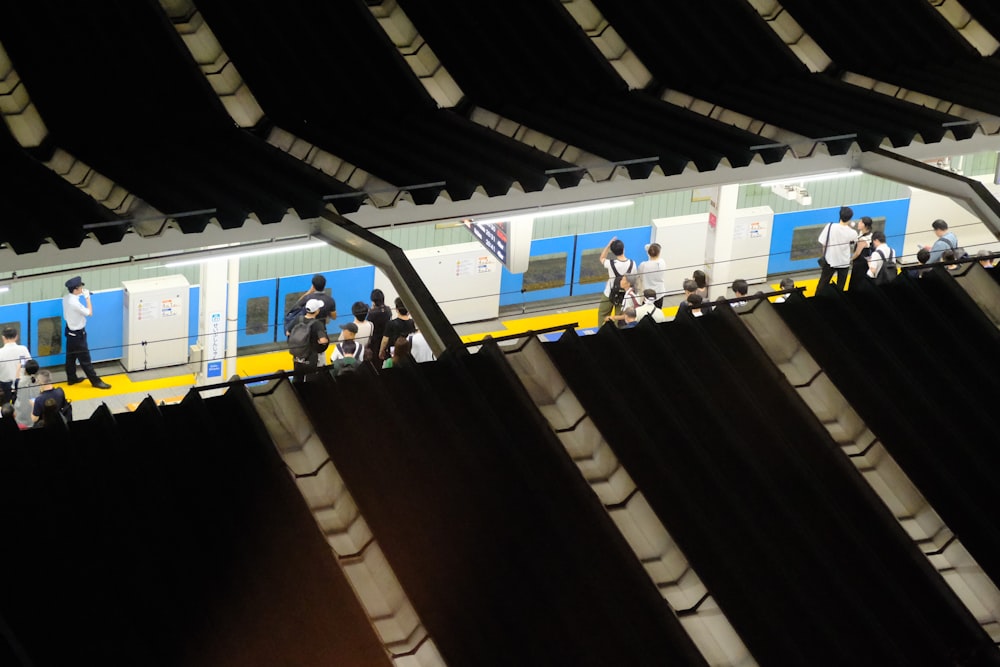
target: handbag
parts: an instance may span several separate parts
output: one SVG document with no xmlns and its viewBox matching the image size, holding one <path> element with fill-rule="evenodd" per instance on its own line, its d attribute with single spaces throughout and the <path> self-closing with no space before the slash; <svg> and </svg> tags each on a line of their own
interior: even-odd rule
<svg viewBox="0 0 1000 667">
<path fill-rule="evenodd" d="M 824 269 L 830 266 L 825 257 L 825 255 L 829 242 L 829 240 L 832 223 L 827 225 L 826 233 L 827 237 L 823 247 L 822 253 L 818 259 L 818 266 Z"/>
</svg>

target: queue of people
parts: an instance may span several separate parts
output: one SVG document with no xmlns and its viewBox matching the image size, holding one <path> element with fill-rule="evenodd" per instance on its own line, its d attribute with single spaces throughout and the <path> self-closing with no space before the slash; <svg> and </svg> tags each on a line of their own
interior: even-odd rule
<svg viewBox="0 0 1000 667">
<path fill-rule="evenodd" d="M 392 309 L 385 305 L 384 293 L 379 289 L 372 290 L 369 304 L 359 301 L 351 305 L 353 321 L 340 325 L 340 334 L 335 338 L 330 336 L 326 322 L 322 318 L 324 311 L 331 317 L 336 317 L 336 307 L 334 299 L 325 293 L 325 278 L 318 274 L 313 277 L 311 289 L 303 294 L 293 308 L 304 308 L 304 312 L 285 327 L 295 366 L 292 381 L 306 381 L 314 377 L 317 370 L 326 364 L 329 348 L 330 372 L 335 376 L 356 371 L 359 366 L 366 362 L 385 369 L 431 360 L 435 356 L 402 299 L 397 296 Z M 326 300 L 320 301 L 320 294 L 326 296 Z"/>
</svg>

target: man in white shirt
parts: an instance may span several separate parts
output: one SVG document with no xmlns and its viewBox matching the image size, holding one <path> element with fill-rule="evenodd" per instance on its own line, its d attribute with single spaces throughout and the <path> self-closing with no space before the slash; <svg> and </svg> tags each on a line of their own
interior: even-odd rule
<svg viewBox="0 0 1000 667">
<path fill-rule="evenodd" d="M 635 308 L 636 319 L 641 320 L 648 315 L 653 319 L 653 321 L 659 323 L 667 321 L 667 319 L 663 312 L 655 303 L 657 293 L 653 288 L 648 288 L 643 291 L 644 300 L 642 304 Z"/>
<path fill-rule="evenodd" d="M 90 292 L 84 288 L 84 284 L 80 276 L 75 276 L 64 283 L 69 293 L 63 297 L 63 318 L 65 323 L 66 345 L 66 357 L 65 368 L 68 385 L 72 385 L 83 381 L 77 375 L 76 365 L 77 361 L 94 388 L 108 389 L 112 386 L 103 381 L 97 374 L 92 364 L 86 333 L 86 319 L 93 314 Z M 85 301 L 85 305 L 79 300 L 82 295 Z"/>
<path fill-rule="evenodd" d="M 411 347 L 410 354 L 416 362 L 421 363 L 429 361 L 433 361 L 435 357 L 429 344 L 421 332 L 418 330 L 410 337 Z"/>
<path fill-rule="evenodd" d="M 608 278 L 603 291 L 603 295 L 598 308 L 598 326 L 602 326 L 614 310 L 620 315 L 622 308 L 621 304 L 613 304 L 610 298 L 613 284 L 617 286 L 622 275 L 636 273 L 636 266 L 634 262 L 626 257 L 624 253 L 624 243 L 614 236 L 609 243 L 602 251 L 599 258 L 602 265 L 608 272 Z M 609 259 L 609 253 L 614 256 Z"/>
<path fill-rule="evenodd" d="M 779 290 L 792 290 L 796 287 L 793 279 L 787 277 L 782 279 L 779 284 Z M 783 294 L 775 299 L 773 303 L 784 303 L 792 294 Z"/>
<path fill-rule="evenodd" d="M 816 288 L 817 293 L 829 283 L 836 272 L 838 289 L 845 290 L 853 251 L 853 244 L 857 239 L 857 232 L 851 227 L 850 222 L 853 216 L 853 210 L 849 207 L 842 205 L 839 216 L 840 220 L 838 224 L 830 223 L 825 226 L 818 239 L 819 243 L 826 249 L 823 255 L 826 261 L 826 265 L 822 266 L 819 281 Z"/>
<path fill-rule="evenodd" d="M 13 401 L 13 385 L 22 376 L 24 364 L 32 358 L 27 348 L 17 343 L 18 333 L 14 327 L 6 326 L 2 332 L 3 346 L 0 350 L 0 404 L 8 403 Z"/>
<path fill-rule="evenodd" d="M 893 249 L 886 243 L 884 232 L 876 231 L 872 235 L 873 251 L 869 257 L 867 277 L 873 279 L 878 283 L 887 281 L 879 279 L 880 274 L 884 267 L 886 261 L 894 259 L 895 255 Z M 893 263 L 893 270 L 895 270 Z"/>
</svg>

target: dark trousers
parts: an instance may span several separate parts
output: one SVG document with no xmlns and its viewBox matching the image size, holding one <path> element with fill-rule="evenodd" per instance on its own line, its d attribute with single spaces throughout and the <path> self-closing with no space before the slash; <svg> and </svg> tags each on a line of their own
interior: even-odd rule
<svg viewBox="0 0 1000 667">
<path fill-rule="evenodd" d="M 293 358 L 293 374 L 292 381 L 295 382 L 309 381 L 315 378 L 315 374 L 318 368 L 318 360 L 317 355 L 313 354 L 310 361 L 303 362 Z"/>
<path fill-rule="evenodd" d="M 93 383 L 100 379 L 92 364 L 91 357 L 87 341 L 86 330 L 71 331 L 66 328 L 66 353 L 65 370 L 68 381 L 76 381 L 77 377 L 76 365 L 77 361 L 88 379 Z"/>
<path fill-rule="evenodd" d="M 13 382 L 6 382 L 0 381 L 0 404 L 4 404 L 13 401 Z"/>
<path fill-rule="evenodd" d="M 846 287 L 848 274 L 850 266 L 837 268 L 826 266 L 821 269 L 821 274 L 816 289 L 817 292 L 824 287 L 829 284 L 834 274 L 836 274 L 838 288 L 843 291 Z"/>
</svg>

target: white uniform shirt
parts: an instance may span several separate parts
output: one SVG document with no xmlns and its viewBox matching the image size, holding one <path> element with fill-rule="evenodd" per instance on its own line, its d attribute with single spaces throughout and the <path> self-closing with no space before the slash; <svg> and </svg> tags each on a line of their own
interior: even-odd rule
<svg viewBox="0 0 1000 667">
<path fill-rule="evenodd" d="M 0 381 L 7 382 L 13 382 L 18 375 L 25 362 L 31 358 L 30 352 L 25 346 L 15 343 L 6 343 L 0 350 Z"/>
<path fill-rule="evenodd" d="M 77 331 L 85 328 L 88 311 L 87 307 L 81 302 L 81 296 L 68 293 L 63 297 L 63 318 L 67 328 L 73 331 Z"/>
<path fill-rule="evenodd" d="M 857 239 L 857 232 L 848 225 L 834 223 L 825 226 L 818 239 L 819 243 L 827 245 L 825 256 L 830 266 L 834 268 L 844 268 L 850 266 L 854 243 Z M 830 239 L 827 241 L 828 234 Z"/>
</svg>

